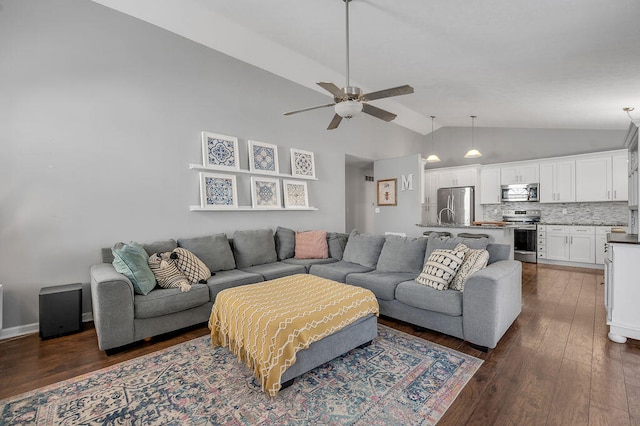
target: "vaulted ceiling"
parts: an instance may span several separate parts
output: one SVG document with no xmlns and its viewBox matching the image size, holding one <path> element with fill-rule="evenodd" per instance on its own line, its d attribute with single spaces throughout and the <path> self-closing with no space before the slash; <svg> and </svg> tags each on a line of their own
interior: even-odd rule
<svg viewBox="0 0 640 426">
<path fill-rule="evenodd" d="M 625 129 L 630 121 L 621 108 L 636 106 L 640 118 L 640 0 L 535 0 L 430 0 L 352 0 L 350 4 L 351 82 L 367 92 L 407 84 L 415 88 L 414 94 L 372 102 L 399 115 L 394 122 L 423 134 L 431 131 L 430 115 L 435 115 L 437 126 L 470 126 L 470 115 L 477 115 L 476 126 L 493 127 L 572 129 Z M 99 3 L 139 18 L 322 93 L 329 95 L 314 83 L 329 80 L 342 87 L 345 81 L 345 4 L 343 0 L 163 0 L 93 0 Z M 326 109 L 306 113 L 318 115 L 319 125 L 326 125 L 334 112 Z M 291 110 L 313 106 L 293 103 Z"/>
</svg>

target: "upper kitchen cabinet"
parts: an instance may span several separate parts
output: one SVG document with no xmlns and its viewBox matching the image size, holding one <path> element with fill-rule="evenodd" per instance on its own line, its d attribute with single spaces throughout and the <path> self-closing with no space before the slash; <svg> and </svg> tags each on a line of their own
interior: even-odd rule
<svg viewBox="0 0 640 426">
<path fill-rule="evenodd" d="M 500 184 L 501 176 L 501 167 L 483 167 L 480 172 L 480 204 L 499 204 L 501 201 L 500 195 L 501 183 Z"/>
<path fill-rule="evenodd" d="M 437 202 L 438 176 L 438 172 L 435 170 L 426 170 L 423 174 L 423 181 L 424 195 L 423 204 L 436 204 Z"/>
<path fill-rule="evenodd" d="M 575 160 L 565 160 L 563 161 L 549 161 L 540 163 L 540 181 L 539 192 L 540 202 L 545 203 L 553 203 L 572 202 L 576 201 L 575 190 Z"/>
<path fill-rule="evenodd" d="M 621 152 L 616 154 L 586 156 L 581 158 L 576 159 L 576 201 L 581 202 L 614 201 L 626 201 L 628 198 L 628 179 L 627 154 Z M 614 168 L 614 157 L 616 166 Z"/>
<path fill-rule="evenodd" d="M 524 184 L 539 183 L 539 162 L 533 162 L 529 163 L 525 162 L 501 167 L 501 185 L 518 184 L 522 183 Z"/>
<path fill-rule="evenodd" d="M 462 167 L 448 168 L 439 170 L 437 177 L 438 181 L 437 188 L 439 188 L 469 186 L 476 186 L 478 180 L 479 166 L 466 166 Z"/>
</svg>

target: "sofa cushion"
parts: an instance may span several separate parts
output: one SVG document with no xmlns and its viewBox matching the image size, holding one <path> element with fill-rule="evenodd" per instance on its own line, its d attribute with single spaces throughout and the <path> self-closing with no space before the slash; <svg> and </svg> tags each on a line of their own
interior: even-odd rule
<svg viewBox="0 0 640 426">
<path fill-rule="evenodd" d="M 294 257 L 295 251 L 296 235 L 295 231 L 291 229 L 278 226 L 275 233 L 275 241 L 277 256 L 278 260 L 282 260 L 287 259 Z"/>
<path fill-rule="evenodd" d="M 129 279 L 133 286 L 136 293 L 143 295 L 148 294 L 156 285 L 156 279 L 148 264 L 148 260 L 149 256 L 142 246 L 134 242 L 127 244 L 119 242 L 112 248 L 112 252 L 114 259 L 112 263 L 117 272 L 121 273 Z"/>
<path fill-rule="evenodd" d="M 323 259 L 300 259 L 292 258 L 286 259 L 281 262 L 296 265 L 301 265 L 305 267 L 307 274 L 311 266 L 317 264 L 325 264 L 334 263 L 338 261 L 338 260 L 330 257 Z"/>
<path fill-rule="evenodd" d="M 275 240 L 271 229 L 261 229 L 259 230 L 251 230 L 235 231 L 233 238 L 233 245 L 236 263 L 236 268 L 243 269 L 251 266 L 272 263 L 277 261 L 277 256 L 275 248 Z"/>
<path fill-rule="evenodd" d="M 307 231 L 303 232 L 296 232 L 295 237 L 295 259 L 324 259 L 328 258 L 328 245 L 326 235 L 327 235 L 326 231 Z"/>
<path fill-rule="evenodd" d="M 373 268 L 368 267 L 355 263 L 346 262 L 345 260 L 327 264 L 317 264 L 310 266 L 309 273 L 314 275 L 333 280 L 334 281 L 345 283 L 347 275 L 353 273 L 361 273 L 373 271 Z"/>
<path fill-rule="evenodd" d="M 330 257 L 338 260 L 342 260 L 344 251 L 348 240 L 348 234 L 332 232 L 327 234 L 329 253 Z"/>
<path fill-rule="evenodd" d="M 489 253 L 487 250 L 479 249 L 478 250 L 472 249 L 468 249 L 465 254 L 464 260 L 449 286 L 452 290 L 463 291 L 464 289 L 464 285 L 469 276 L 478 271 L 486 267 L 489 257 Z"/>
<path fill-rule="evenodd" d="M 208 268 L 212 272 L 235 269 L 236 265 L 227 236 L 223 233 L 218 234 L 192 238 L 182 238 L 178 239 L 178 246 L 187 249 L 199 258 Z"/>
<path fill-rule="evenodd" d="M 177 244 L 176 240 L 172 239 L 156 241 L 146 244 L 142 244 L 142 246 L 145 250 L 149 256 L 155 253 L 170 252 L 177 248 Z"/>
<path fill-rule="evenodd" d="M 346 276 L 346 283 L 371 290 L 379 300 L 394 300 L 396 287 L 401 282 L 409 280 L 413 280 L 417 277 L 418 273 L 394 272 L 382 272 L 376 271 L 365 273 L 351 273 Z"/>
<path fill-rule="evenodd" d="M 211 301 L 215 301 L 215 298 L 219 292 L 225 289 L 243 285 L 256 283 L 264 281 L 264 277 L 262 275 L 239 270 L 234 268 L 233 270 L 223 271 L 219 271 L 207 280 L 207 284 L 209 288 L 209 297 Z"/>
<path fill-rule="evenodd" d="M 342 261 L 359 264 L 360 265 L 371 268 L 375 268 L 381 251 L 385 241 L 385 237 L 380 235 L 370 234 L 360 234 L 356 229 L 350 233 L 344 252 Z"/>
<path fill-rule="evenodd" d="M 159 317 L 179 312 L 199 306 L 209 302 L 209 289 L 206 284 L 193 284 L 189 292 L 183 292 L 178 288 L 173 288 L 167 289 L 161 288 L 157 288 L 146 295 L 134 295 L 134 314 L 136 319 L 141 319 Z"/>
<path fill-rule="evenodd" d="M 305 274 L 306 270 L 305 266 L 281 262 L 274 262 L 266 264 L 256 265 L 244 268 L 241 270 L 248 272 L 262 275 L 266 281 L 296 274 Z"/>
<path fill-rule="evenodd" d="M 459 268 L 464 260 L 465 252 L 469 249 L 461 243 L 454 250 L 446 249 L 437 249 L 433 251 L 419 276 L 414 280 L 418 283 L 440 290 L 446 290 L 449 286 Z"/>
<path fill-rule="evenodd" d="M 387 236 L 379 257 L 376 268 L 377 271 L 386 272 L 409 272 L 419 274 L 423 268 L 424 262 L 424 255 L 427 243 L 427 239 L 423 237 L 416 238 L 392 236 Z"/>
<path fill-rule="evenodd" d="M 452 249 L 461 243 L 472 249 L 486 249 L 489 240 L 486 238 L 475 239 L 454 237 L 455 238 L 446 238 L 442 239 L 432 234 L 429 236 L 425 253 L 424 263 L 426 263 L 432 251 L 436 249 Z"/>
<path fill-rule="evenodd" d="M 395 298 L 399 301 L 410 306 L 417 308 L 441 313 L 453 316 L 462 316 L 462 310 L 463 293 L 455 290 L 448 290 L 440 291 L 433 288 L 418 283 L 412 280 L 399 283 L 396 287 Z"/>
<path fill-rule="evenodd" d="M 509 260 L 512 249 L 511 245 L 506 244 L 502 244 L 492 243 L 487 245 L 486 249 L 489 253 L 489 257 L 488 264 L 491 264 L 499 260 Z"/>
</svg>

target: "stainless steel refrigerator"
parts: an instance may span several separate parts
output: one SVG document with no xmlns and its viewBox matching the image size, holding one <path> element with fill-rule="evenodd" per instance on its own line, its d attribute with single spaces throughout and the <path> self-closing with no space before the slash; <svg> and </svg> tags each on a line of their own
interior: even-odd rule
<svg viewBox="0 0 640 426">
<path fill-rule="evenodd" d="M 444 224 L 452 224 L 470 226 L 475 219 L 474 198 L 474 187 L 453 187 L 451 188 L 441 188 L 437 190 L 437 202 L 438 222 Z"/>
</svg>

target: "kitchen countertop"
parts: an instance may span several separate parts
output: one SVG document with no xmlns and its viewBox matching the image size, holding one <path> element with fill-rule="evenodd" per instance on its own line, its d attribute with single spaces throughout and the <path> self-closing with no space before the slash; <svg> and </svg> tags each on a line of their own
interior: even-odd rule
<svg viewBox="0 0 640 426">
<path fill-rule="evenodd" d="M 608 233 L 607 236 L 607 243 L 615 243 L 636 244 L 640 244 L 637 234 L 615 233 Z"/>
<path fill-rule="evenodd" d="M 542 221 L 538 223 L 541 225 L 547 225 L 570 226 L 608 226 L 623 227 L 627 227 L 627 224 L 617 223 L 591 223 L 571 222 L 567 222 L 563 223 L 559 222 L 546 222 Z"/>
<path fill-rule="evenodd" d="M 415 224 L 420 227 L 447 228 L 458 228 L 479 229 L 504 229 L 509 227 L 494 225 L 473 225 L 451 224 Z"/>
</svg>

